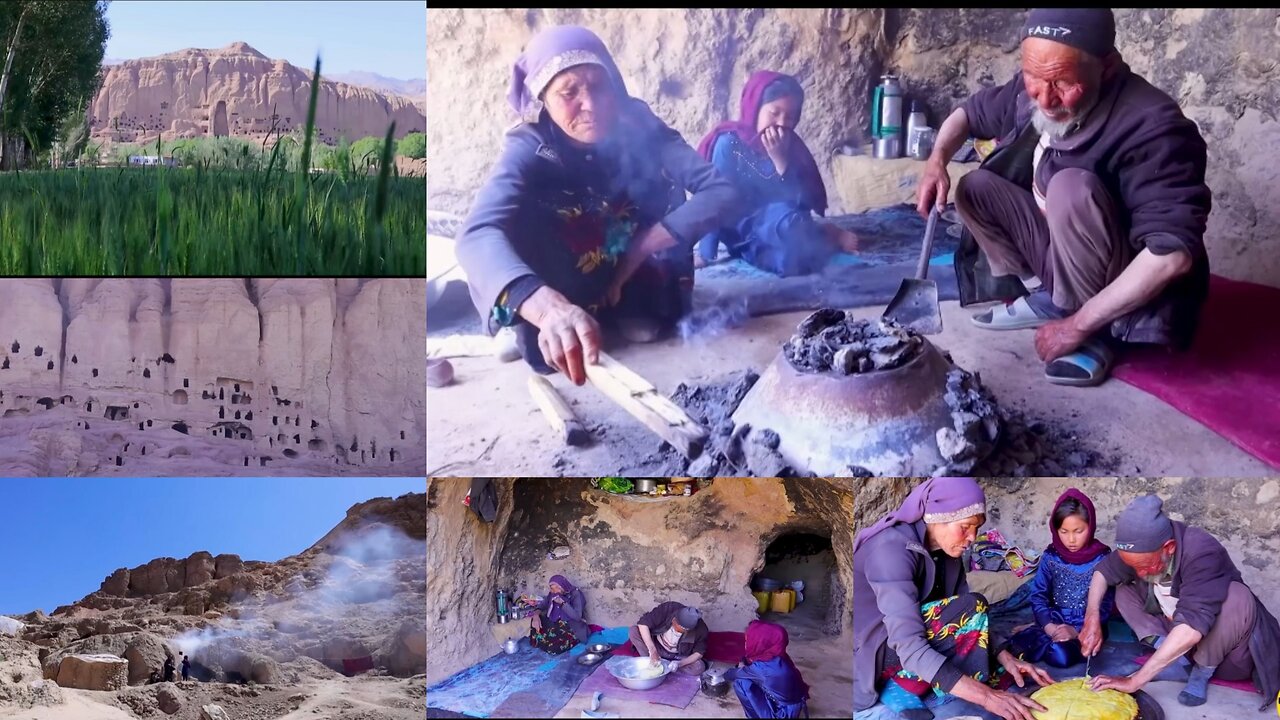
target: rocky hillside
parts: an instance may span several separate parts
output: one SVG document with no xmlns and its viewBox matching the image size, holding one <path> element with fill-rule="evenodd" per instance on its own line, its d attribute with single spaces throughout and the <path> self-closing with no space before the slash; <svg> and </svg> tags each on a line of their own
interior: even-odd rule
<svg viewBox="0 0 1280 720">
<path fill-rule="evenodd" d="M 0 279 L 0 475 L 130 474 L 245 474 L 362 472 L 419 474 L 424 471 L 424 398 L 406 389 L 424 387 L 425 297 L 421 283 L 406 279 Z"/>
<path fill-rule="evenodd" d="M 15 637 L 0 637 L 0 653 L 7 661 L 0 674 L 0 705 L 58 704 L 68 688 L 116 692 L 117 703 L 141 716 L 166 703 L 165 693 L 194 697 L 222 693 L 238 697 L 274 697 L 283 686 L 349 682 L 343 678 L 410 677 L 425 672 L 425 494 L 414 493 L 395 498 L 379 498 L 354 506 L 338 526 L 307 550 L 276 562 L 244 561 L 237 556 L 198 552 L 187 558 L 158 558 L 139 567 L 114 569 L 97 590 L 73 604 L 57 608 L 49 617 L 38 611 L 18 618 L 24 624 Z M 147 681 L 162 667 L 166 654 L 187 653 L 192 659 L 194 681 L 153 685 Z M 253 683 L 243 690 L 221 687 L 219 683 Z M 306 697 L 288 697 L 295 709 Z"/>
<path fill-rule="evenodd" d="M 274 129 L 285 132 L 305 126 L 311 87 L 311 68 L 300 68 L 281 60 L 270 59 L 245 43 L 238 42 L 219 49 L 186 49 L 154 57 L 121 61 L 104 67 L 101 86 L 89 108 L 91 135 L 95 141 L 141 143 L 184 138 L 229 136 L 261 141 Z M 333 145 L 343 136 L 352 141 L 365 136 L 384 136 L 391 122 L 396 122 L 396 136 L 425 131 L 425 113 L 414 99 L 357 85 L 325 80 L 323 66 L 315 126 L 321 141 Z"/>
</svg>

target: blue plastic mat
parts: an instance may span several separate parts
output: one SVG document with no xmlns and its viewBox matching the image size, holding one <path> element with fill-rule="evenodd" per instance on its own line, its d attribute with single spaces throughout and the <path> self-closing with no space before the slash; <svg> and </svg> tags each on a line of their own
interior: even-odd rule
<svg viewBox="0 0 1280 720">
<path fill-rule="evenodd" d="M 830 260 L 824 273 L 840 267 L 876 267 L 906 263 L 914 265 L 918 260 L 926 223 L 916 212 L 913 206 L 898 205 L 857 214 L 829 218 L 832 223 L 858 234 L 861 240 L 861 249 L 857 254 L 839 253 Z M 725 260 L 697 271 L 698 280 L 776 278 L 776 275 L 752 266 L 744 260 L 738 258 Z M 935 231 L 930 266 L 951 265 L 959 241 L 947 233 L 950 223 L 940 218 Z"/>
<path fill-rule="evenodd" d="M 503 717 L 552 717 L 572 696 L 583 679 L 596 668 L 575 663 L 575 658 L 585 652 L 586 644 L 602 642 L 618 645 L 626 642 L 628 628 L 624 626 L 594 633 L 586 643 L 581 643 L 562 655 L 552 655 L 529 645 L 527 638 L 520 638 L 518 651 L 510 655 L 499 653 L 457 673 L 426 689 L 426 698 L 429 717 L 434 709 L 476 718 Z"/>
</svg>

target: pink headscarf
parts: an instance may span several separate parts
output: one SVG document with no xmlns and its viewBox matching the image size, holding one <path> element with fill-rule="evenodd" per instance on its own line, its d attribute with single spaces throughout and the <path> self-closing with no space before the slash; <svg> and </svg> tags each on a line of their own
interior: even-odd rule
<svg viewBox="0 0 1280 720">
<path fill-rule="evenodd" d="M 774 81 L 789 76 L 771 71 L 755 71 L 748 79 L 743 89 L 738 120 L 721 122 L 701 140 L 697 149 L 703 158 L 710 162 L 716 137 L 727 132 L 733 132 L 748 146 L 763 154 L 764 150 L 761 138 L 756 128 L 765 90 Z M 791 164 L 795 168 L 810 208 L 822 216 L 828 207 L 828 198 L 816 161 L 798 134 L 793 133 L 789 151 Z"/>
</svg>

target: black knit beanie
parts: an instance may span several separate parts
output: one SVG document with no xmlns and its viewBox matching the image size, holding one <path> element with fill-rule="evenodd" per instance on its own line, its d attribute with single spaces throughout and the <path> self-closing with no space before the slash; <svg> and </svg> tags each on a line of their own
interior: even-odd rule
<svg viewBox="0 0 1280 720">
<path fill-rule="evenodd" d="M 1023 38 L 1034 37 L 1047 39 L 1073 47 L 1099 58 L 1104 58 L 1114 50 L 1115 40 L 1115 20 L 1111 8 L 1062 8 L 1058 9 L 1030 9 L 1023 31 Z"/>
</svg>

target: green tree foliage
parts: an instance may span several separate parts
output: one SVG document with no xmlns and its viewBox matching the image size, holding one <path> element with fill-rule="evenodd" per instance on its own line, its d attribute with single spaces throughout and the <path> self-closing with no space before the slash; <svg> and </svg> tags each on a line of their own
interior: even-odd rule
<svg viewBox="0 0 1280 720">
<path fill-rule="evenodd" d="M 4 53 L 0 73 L 0 153 L 6 167 L 47 150 L 62 132 L 75 131 L 76 123 L 68 124 L 68 117 L 85 111 L 96 90 L 109 29 L 105 15 L 107 0 L 7 0 L 0 4 L 0 52 Z"/>
<path fill-rule="evenodd" d="M 423 133 L 414 132 L 408 134 L 399 140 L 396 149 L 396 154 L 407 158 L 420 159 L 425 158 L 426 154 L 426 139 Z"/>
</svg>

